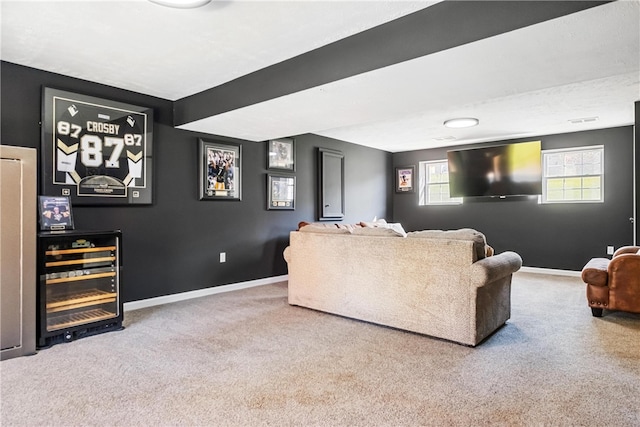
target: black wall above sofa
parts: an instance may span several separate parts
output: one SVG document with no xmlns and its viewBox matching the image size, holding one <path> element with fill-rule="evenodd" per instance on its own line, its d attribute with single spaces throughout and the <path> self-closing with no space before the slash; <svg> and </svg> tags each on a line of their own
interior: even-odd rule
<svg viewBox="0 0 640 427">
<path fill-rule="evenodd" d="M 390 215 L 392 154 L 386 152 L 314 135 L 295 136 L 297 196 L 295 211 L 267 211 L 266 188 L 267 182 L 266 156 L 267 144 L 235 140 L 242 144 L 243 201 L 200 201 L 198 191 L 198 138 L 220 141 L 233 141 L 227 138 L 173 129 L 172 102 L 107 86 L 0 61 L 1 85 L 1 126 L 2 144 L 36 148 L 40 148 L 41 92 L 43 86 L 154 108 L 155 121 L 153 129 L 154 203 L 148 206 L 74 206 L 75 229 L 94 230 L 122 229 L 123 233 L 123 297 L 125 302 L 288 274 L 282 252 L 288 241 L 289 231 L 294 230 L 299 221 L 316 221 L 317 182 L 316 159 L 317 146 L 341 151 L 345 154 L 346 208 L 345 222 L 353 222 Z M 227 263 L 219 263 L 219 252 L 226 252 Z"/>
<path fill-rule="evenodd" d="M 617 128 L 553 135 L 506 141 L 496 141 L 495 144 L 541 140 L 543 150 L 604 144 L 604 173 L 605 203 L 539 204 L 537 199 L 479 199 L 467 201 L 461 205 L 418 206 L 418 194 L 394 194 L 393 199 L 393 221 L 401 222 L 407 231 L 423 229 L 452 229 L 470 227 L 485 233 L 489 244 L 499 252 L 512 249 L 522 255 L 524 266 L 579 271 L 591 257 L 606 257 L 606 247 L 629 245 L 633 243 L 633 225 L 629 218 L 633 216 L 634 191 L 633 184 L 633 126 Z M 395 153 L 393 157 L 394 166 L 417 165 L 421 161 L 446 159 L 447 147 L 429 150 Z"/>
</svg>

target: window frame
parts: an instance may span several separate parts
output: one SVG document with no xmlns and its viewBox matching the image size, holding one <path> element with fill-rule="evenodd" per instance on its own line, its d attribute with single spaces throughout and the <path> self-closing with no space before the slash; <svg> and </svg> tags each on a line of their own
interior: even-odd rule
<svg viewBox="0 0 640 427">
<path fill-rule="evenodd" d="M 448 173 L 448 162 L 446 158 L 442 160 L 430 160 L 418 162 L 419 178 L 419 198 L 418 202 L 419 206 L 433 206 L 444 205 L 448 206 L 455 205 L 459 205 L 463 204 L 463 197 L 452 198 L 449 194 L 448 200 L 433 202 L 429 201 L 429 194 L 428 189 L 429 185 L 432 185 L 428 180 L 428 169 L 429 165 L 438 164 L 446 164 Z M 433 183 L 433 185 L 439 185 L 446 184 L 448 185 L 449 181 L 448 176 L 446 181 Z"/>
<path fill-rule="evenodd" d="M 604 145 L 599 145 L 587 146 L 542 150 L 542 193 L 539 199 L 539 204 L 567 204 L 600 203 L 604 203 L 604 183 L 605 179 L 604 162 Z M 600 150 L 601 165 L 599 174 L 564 175 L 552 176 L 547 175 L 547 154 L 567 153 L 579 151 L 583 152 Z M 600 177 L 600 198 L 597 200 L 593 199 L 587 200 L 547 200 L 547 183 L 549 179 L 558 178 L 579 178 L 583 179 L 587 177 Z M 581 186 L 579 190 L 584 191 L 584 186 Z"/>
</svg>

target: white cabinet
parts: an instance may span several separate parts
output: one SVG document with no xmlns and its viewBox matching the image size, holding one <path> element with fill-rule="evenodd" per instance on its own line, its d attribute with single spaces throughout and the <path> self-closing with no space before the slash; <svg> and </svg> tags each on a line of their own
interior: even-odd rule
<svg viewBox="0 0 640 427">
<path fill-rule="evenodd" d="M 0 242 L 0 322 L 1 329 L 0 338 L 1 343 L 0 360 L 34 353 L 36 348 L 36 232 L 37 225 L 36 210 L 37 188 L 37 153 L 35 149 L 0 145 L 0 227 L 1 231 Z"/>
</svg>

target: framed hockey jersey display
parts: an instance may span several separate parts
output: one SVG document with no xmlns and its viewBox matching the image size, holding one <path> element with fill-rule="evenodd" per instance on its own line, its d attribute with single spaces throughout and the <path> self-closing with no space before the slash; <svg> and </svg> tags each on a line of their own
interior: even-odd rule
<svg viewBox="0 0 640 427">
<path fill-rule="evenodd" d="M 45 87 L 43 89 L 41 154 L 42 158 L 42 193 L 51 196 L 69 196 L 74 205 L 99 205 L 152 204 L 152 153 L 153 109 L 122 103 Z"/>
</svg>

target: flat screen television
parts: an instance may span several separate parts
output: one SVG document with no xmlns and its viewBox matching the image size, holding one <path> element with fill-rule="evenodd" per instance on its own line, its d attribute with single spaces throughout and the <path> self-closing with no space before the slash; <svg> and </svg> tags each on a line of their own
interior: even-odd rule
<svg viewBox="0 0 640 427">
<path fill-rule="evenodd" d="M 534 142 L 518 143 L 461 150 L 452 150 L 447 152 L 448 164 L 450 193 L 450 197 L 492 197 L 538 195 L 542 193 L 541 141 Z"/>
</svg>

